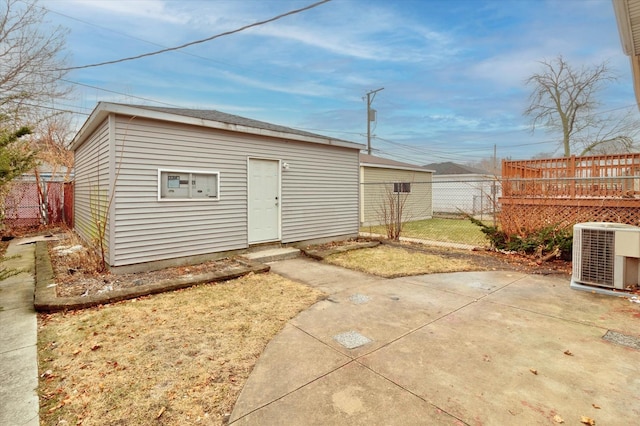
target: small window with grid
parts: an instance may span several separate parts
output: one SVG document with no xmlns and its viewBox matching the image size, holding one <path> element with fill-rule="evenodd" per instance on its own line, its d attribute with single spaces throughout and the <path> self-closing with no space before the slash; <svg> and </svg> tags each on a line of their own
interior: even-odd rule
<svg viewBox="0 0 640 426">
<path fill-rule="evenodd" d="M 411 191 L 411 183 L 409 182 L 400 182 L 398 183 L 394 183 L 394 188 L 393 192 L 396 193 L 410 193 Z"/>
</svg>

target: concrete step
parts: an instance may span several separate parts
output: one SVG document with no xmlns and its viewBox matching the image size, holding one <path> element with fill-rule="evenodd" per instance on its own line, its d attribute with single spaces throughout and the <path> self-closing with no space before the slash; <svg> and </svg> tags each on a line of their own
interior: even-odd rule
<svg viewBox="0 0 640 426">
<path fill-rule="evenodd" d="M 248 253 L 243 255 L 243 257 L 256 262 L 265 263 L 277 261 L 282 260 L 291 259 L 299 256 L 301 252 L 299 249 L 291 247 L 281 247 L 277 248 L 269 248 L 264 250 L 260 250 Z"/>
</svg>

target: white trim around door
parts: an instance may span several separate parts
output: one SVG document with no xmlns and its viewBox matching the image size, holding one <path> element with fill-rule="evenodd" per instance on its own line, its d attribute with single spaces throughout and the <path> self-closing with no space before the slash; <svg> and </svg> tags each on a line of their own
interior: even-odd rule
<svg viewBox="0 0 640 426">
<path fill-rule="evenodd" d="M 277 241 L 281 240 L 281 160 L 248 157 L 247 169 L 247 222 L 248 244 L 254 244 Z"/>
</svg>

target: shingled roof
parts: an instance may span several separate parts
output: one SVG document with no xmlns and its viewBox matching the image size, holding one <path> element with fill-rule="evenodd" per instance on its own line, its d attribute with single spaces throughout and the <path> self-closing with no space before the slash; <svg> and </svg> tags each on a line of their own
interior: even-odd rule
<svg viewBox="0 0 640 426">
<path fill-rule="evenodd" d="M 359 159 L 362 166 L 366 166 L 388 168 L 411 170 L 425 172 L 432 172 L 434 171 L 427 168 L 413 164 L 401 162 L 385 158 L 373 156 L 371 155 L 360 153 Z"/>
<path fill-rule="evenodd" d="M 133 117 L 146 118 L 193 125 L 230 131 L 291 140 L 337 146 L 353 149 L 363 149 L 363 145 L 349 141 L 318 134 L 247 118 L 214 110 L 161 107 L 142 105 L 123 104 L 106 102 L 99 102 L 96 107 L 76 135 L 71 144 L 71 150 L 77 149 L 86 139 L 104 120 L 111 113 L 124 115 Z"/>
<path fill-rule="evenodd" d="M 316 134 L 292 128 L 269 123 L 261 121 L 213 110 L 178 108 L 149 106 L 143 105 L 127 105 L 132 107 L 182 116 L 195 118 L 248 127 L 286 133 L 312 137 L 321 137 L 326 138 L 328 137 Z"/>
<path fill-rule="evenodd" d="M 441 175 L 473 174 L 480 174 L 485 175 L 489 174 L 487 171 L 472 167 L 462 165 L 457 163 L 451 162 L 444 162 L 440 163 L 433 163 L 422 166 L 428 169 L 434 170 L 436 174 Z"/>
</svg>

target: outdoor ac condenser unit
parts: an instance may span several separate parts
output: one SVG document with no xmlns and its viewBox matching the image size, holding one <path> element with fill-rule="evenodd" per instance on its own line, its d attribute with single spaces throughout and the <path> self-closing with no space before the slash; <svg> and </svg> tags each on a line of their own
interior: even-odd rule
<svg viewBox="0 0 640 426">
<path fill-rule="evenodd" d="M 583 290 L 593 290 L 597 288 L 616 289 L 620 290 L 637 286 L 640 275 L 640 227 L 624 224 L 603 222 L 577 223 L 573 229 L 573 258 L 571 287 Z"/>
</svg>

